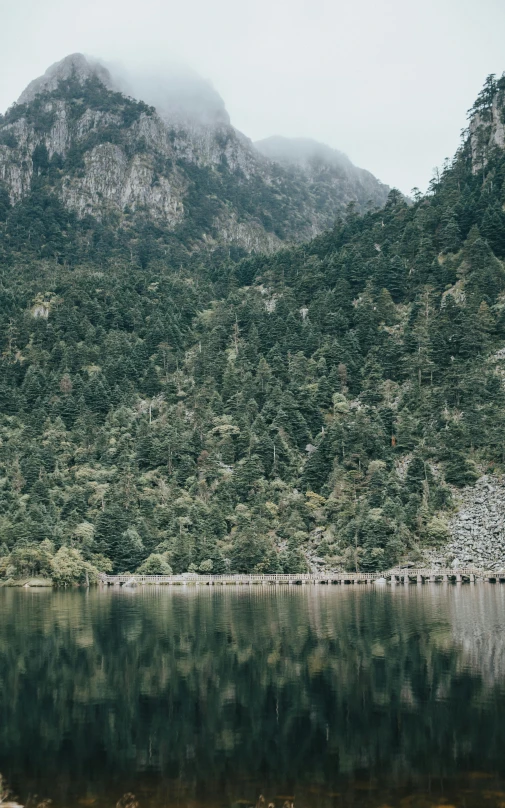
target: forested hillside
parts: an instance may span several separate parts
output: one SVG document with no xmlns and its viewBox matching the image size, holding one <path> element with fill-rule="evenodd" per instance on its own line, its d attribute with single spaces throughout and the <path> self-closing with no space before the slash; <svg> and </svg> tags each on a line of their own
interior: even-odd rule
<svg viewBox="0 0 505 808">
<path fill-rule="evenodd" d="M 505 459 L 505 395 L 499 350 L 505 345 L 505 156 L 499 136 L 503 122 L 505 81 L 489 78 L 473 109 L 471 125 L 454 160 L 433 180 L 428 194 L 409 205 L 398 192 L 391 192 L 385 208 L 358 216 L 352 205 L 331 231 L 300 247 L 233 260 L 228 253 L 183 250 L 176 256 L 167 248 L 163 232 L 147 221 L 124 248 L 113 220 L 76 219 L 46 189 L 44 163 L 33 179 L 31 193 L 12 207 L 5 191 L 0 197 L 1 240 L 0 511 L 0 569 L 3 575 L 49 573 L 61 581 L 103 570 L 299 571 L 308 567 L 383 569 L 403 559 L 417 560 L 423 548 L 442 545 L 448 535 L 445 521 L 454 488 L 473 484 L 483 470 L 502 470 Z"/>
</svg>

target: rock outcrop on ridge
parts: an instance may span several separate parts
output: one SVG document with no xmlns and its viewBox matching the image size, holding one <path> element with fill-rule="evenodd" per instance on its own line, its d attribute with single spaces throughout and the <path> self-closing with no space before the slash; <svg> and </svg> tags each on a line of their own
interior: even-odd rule
<svg viewBox="0 0 505 808">
<path fill-rule="evenodd" d="M 45 172 L 46 187 L 81 218 L 89 214 L 95 217 L 142 215 L 171 230 L 179 229 L 184 244 L 235 245 L 247 251 L 273 251 L 286 242 L 306 240 L 331 226 L 349 202 L 355 202 L 359 209 L 384 205 L 389 189 L 369 173 L 357 168 L 344 156 L 320 145 L 322 157 L 319 163 L 287 162 L 266 154 L 232 126 L 221 97 L 202 80 L 184 78 L 167 88 L 116 79 L 105 66 L 80 54 L 74 54 L 51 66 L 45 75 L 31 82 L 14 105 L 0 120 L 0 181 L 14 205 L 32 192 L 34 180 Z M 147 96 L 140 101 L 123 93 L 130 89 Z"/>
</svg>

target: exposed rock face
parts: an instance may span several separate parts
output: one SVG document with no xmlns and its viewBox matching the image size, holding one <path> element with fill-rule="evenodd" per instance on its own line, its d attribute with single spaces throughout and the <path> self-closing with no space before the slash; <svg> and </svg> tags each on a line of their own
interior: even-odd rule
<svg viewBox="0 0 505 808">
<path fill-rule="evenodd" d="M 481 104 L 480 108 L 476 109 L 470 120 L 469 128 L 473 173 L 476 173 L 486 165 L 489 155 L 493 148 L 505 149 L 505 74 L 496 84 L 493 96 L 488 103 Z"/>
<path fill-rule="evenodd" d="M 52 65 L 47 69 L 44 75 L 33 80 L 24 90 L 18 100 L 18 104 L 30 104 L 40 93 L 49 92 L 56 90 L 60 81 L 74 77 L 82 84 L 91 77 L 97 77 L 108 89 L 115 89 L 114 83 L 108 70 L 97 61 L 77 52 Z"/>
<path fill-rule="evenodd" d="M 32 192 L 34 179 L 47 176 L 46 186 L 80 217 L 90 214 L 99 218 L 111 213 L 125 215 L 141 213 L 169 228 L 186 227 L 190 240 L 211 246 L 221 243 L 237 245 L 247 250 L 276 250 L 283 242 L 308 239 L 330 226 L 347 203 L 383 205 L 389 189 L 368 173 L 354 167 L 344 155 L 314 144 L 324 156 L 319 162 L 312 159 L 280 161 L 273 158 L 232 127 L 220 96 L 202 80 L 183 81 L 166 91 L 150 82 L 149 99 L 157 104 L 158 111 L 117 91 L 120 84 L 103 65 L 76 53 L 49 68 L 45 75 L 31 83 L 0 123 L 0 181 L 6 188 L 14 205 Z"/>
<path fill-rule="evenodd" d="M 484 476 L 477 481 L 475 487 L 465 489 L 462 494 L 462 499 L 457 515 L 448 523 L 452 539 L 444 549 L 443 554 L 433 554 L 430 560 L 441 564 L 452 563 L 454 567 L 471 566 L 487 570 L 505 570 L 505 480 L 496 477 Z"/>
<path fill-rule="evenodd" d="M 70 167 L 62 175 L 58 184 L 58 192 L 63 201 L 81 216 L 88 214 L 102 215 L 108 208 L 131 209 L 148 206 L 154 216 L 163 218 L 173 224 L 183 215 L 182 196 L 184 183 L 175 172 L 170 178 L 160 177 L 155 183 L 154 154 L 162 152 L 168 155 L 173 152 L 165 125 L 156 117 L 141 113 L 130 128 L 123 127 L 120 115 L 98 110 L 87 109 L 76 121 L 70 113 L 66 100 L 52 99 L 43 105 L 42 112 L 51 123 L 46 132 L 40 132 L 26 115 L 1 130 L 10 134 L 16 142 L 15 148 L 0 145 L 0 178 L 9 190 L 12 202 L 16 203 L 30 191 L 32 180 L 38 168 L 32 157 L 37 147 L 45 147 L 49 160 L 58 155 L 64 162 L 76 147 L 83 146 L 82 165 L 75 171 Z M 115 128 L 123 133 L 122 143 L 100 142 L 102 134 Z M 140 139 L 144 139 L 151 153 L 134 153 Z M 84 148 L 94 138 L 96 145 Z"/>
</svg>

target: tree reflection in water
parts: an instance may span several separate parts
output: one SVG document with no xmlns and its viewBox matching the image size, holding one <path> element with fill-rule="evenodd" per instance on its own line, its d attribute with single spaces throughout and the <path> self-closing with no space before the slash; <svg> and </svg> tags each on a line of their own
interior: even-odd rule
<svg viewBox="0 0 505 808">
<path fill-rule="evenodd" d="M 53 799 L 57 805 L 114 805 L 124 792 L 133 792 L 142 807 L 152 804 L 230 805 L 241 798 L 255 803 L 261 792 L 279 808 L 287 797 L 295 796 L 295 808 L 308 804 L 355 805 L 431 804 L 463 787 L 468 805 L 505 803 L 501 780 L 505 742 L 505 670 L 492 662 L 505 654 L 505 638 L 497 629 L 505 594 L 499 586 L 428 586 L 377 590 L 337 587 L 173 590 L 147 588 L 133 592 L 100 590 L 63 592 L 0 590 L 0 769 L 22 800 L 35 793 Z"/>
</svg>

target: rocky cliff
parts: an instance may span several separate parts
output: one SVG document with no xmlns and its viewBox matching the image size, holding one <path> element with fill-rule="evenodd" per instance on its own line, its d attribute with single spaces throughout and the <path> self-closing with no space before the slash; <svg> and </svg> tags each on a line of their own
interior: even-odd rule
<svg viewBox="0 0 505 808">
<path fill-rule="evenodd" d="M 50 67 L 44 76 L 32 81 L 12 108 L 0 120 L 0 181 L 8 193 L 12 205 L 27 197 L 40 182 L 81 218 L 89 214 L 98 218 L 120 215 L 120 220 L 141 214 L 171 230 L 181 232 L 184 242 L 214 244 L 234 244 L 248 250 L 273 250 L 286 241 L 304 240 L 328 227 L 351 200 L 363 209 L 368 203 L 378 207 L 384 203 L 389 189 L 368 173 L 356 168 L 347 158 L 328 160 L 329 149 L 317 165 L 312 161 L 280 160 L 233 128 L 218 94 L 186 79 L 165 92 L 147 82 L 145 95 L 158 107 L 126 95 L 127 83 L 116 80 L 104 66 L 77 53 Z M 130 84 L 132 91 L 142 92 L 142 82 Z"/>
<path fill-rule="evenodd" d="M 470 112 L 470 119 L 469 130 L 473 172 L 476 173 L 486 166 L 490 157 L 495 149 L 503 149 L 505 145 L 505 74 L 497 81 L 494 75 L 489 76 L 483 88 Z"/>
</svg>

